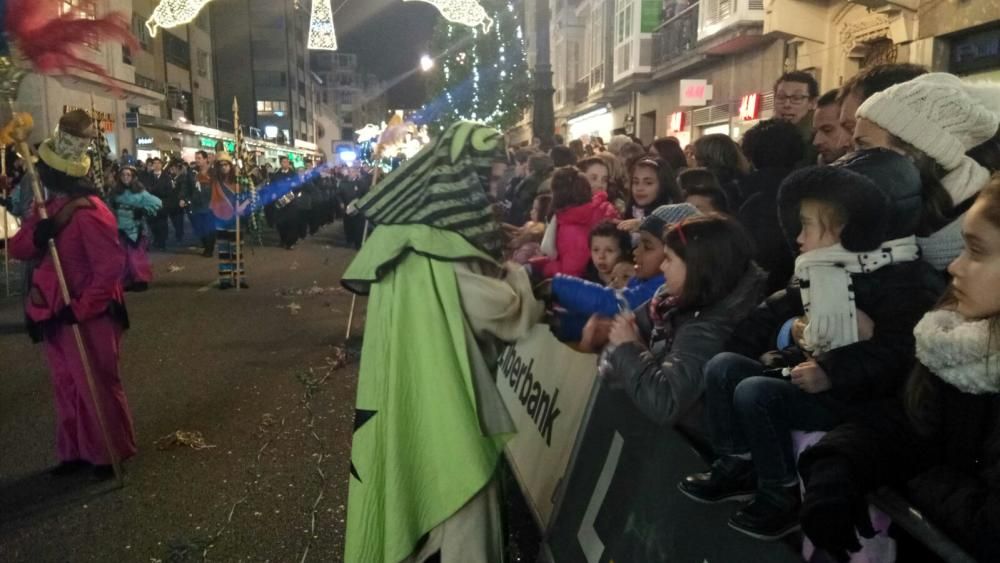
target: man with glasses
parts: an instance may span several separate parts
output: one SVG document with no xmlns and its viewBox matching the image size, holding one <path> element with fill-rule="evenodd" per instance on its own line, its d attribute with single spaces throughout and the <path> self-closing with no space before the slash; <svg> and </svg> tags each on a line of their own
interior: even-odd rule
<svg viewBox="0 0 1000 563">
<path fill-rule="evenodd" d="M 797 126 L 807 148 L 799 166 L 812 165 L 817 162 L 817 154 L 812 144 L 813 136 L 813 114 L 819 94 L 819 86 L 815 78 L 809 73 L 802 71 L 794 71 L 783 74 L 776 82 L 774 88 L 774 104 L 775 118 L 789 122 Z"/>
</svg>

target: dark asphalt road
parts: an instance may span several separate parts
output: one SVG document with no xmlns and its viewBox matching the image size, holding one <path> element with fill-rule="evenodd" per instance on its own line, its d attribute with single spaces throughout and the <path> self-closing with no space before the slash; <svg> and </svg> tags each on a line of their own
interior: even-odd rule
<svg viewBox="0 0 1000 563">
<path fill-rule="evenodd" d="M 55 463 L 52 393 L 40 346 L 33 346 L 21 329 L 19 298 L 0 299 L 0 562 L 100 562 L 269 561 L 277 562 L 340 561 L 342 556 L 350 439 L 357 365 L 330 369 L 342 341 L 351 296 L 333 289 L 354 252 L 333 246 L 338 226 L 330 226 L 289 252 L 272 243 L 247 258 L 250 290 L 224 292 L 206 286 L 214 280 L 215 262 L 186 247 L 154 255 L 155 282 L 149 292 L 127 296 L 132 325 L 123 342 L 122 372 L 137 431 L 140 453 L 126 464 L 125 487 L 121 490 L 83 478 L 66 481 L 51 478 L 44 472 Z M 177 431 L 199 431 L 213 448 L 198 450 L 184 447 L 158 450 L 156 440 Z"/>
</svg>

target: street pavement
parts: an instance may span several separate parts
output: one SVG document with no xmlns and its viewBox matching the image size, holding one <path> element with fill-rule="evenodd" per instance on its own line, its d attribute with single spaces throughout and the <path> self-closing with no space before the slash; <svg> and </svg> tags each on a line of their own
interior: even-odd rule
<svg viewBox="0 0 1000 563">
<path fill-rule="evenodd" d="M 247 266 L 250 289 L 221 291 L 212 287 L 216 263 L 186 245 L 153 255 L 155 279 L 148 292 L 126 296 L 132 326 L 123 340 L 122 378 L 135 421 L 140 453 L 125 464 L 124 488 L 92 481 L 89 476 L 55 479 L 46 473 L 55 464 L 53 396 L 40 345 L 32 345 L 22 328 L 20 297 L 0 298 L 0 562 L 49 562 L 340 561 L 342 557 L 357 356 L 343 341 L 351 296 L 339 288 L 339 279 L 354 253 L 336 244 L 341 226 L 328 226 L 290 251 L 279 248 L 270 232 L 264 247 L 248 248 Z M 200 432 L 207 448 L 191 448 L 190 441 L 171 439 L 178 432 Z M 359 299 L 356 334 L 363 325 L 363 299 Z"/>
</svg>

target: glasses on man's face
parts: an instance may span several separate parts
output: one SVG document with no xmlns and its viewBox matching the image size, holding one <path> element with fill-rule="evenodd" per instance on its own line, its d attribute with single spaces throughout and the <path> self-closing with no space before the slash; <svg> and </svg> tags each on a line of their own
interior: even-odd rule
<svg viewBox="0 0 1000 563">
<path fill-rule="evenodd" d="M 799 105 L 805 102 L 809 99 L 809 95 L 789 95 L 779 94 L 775 96 L 775 101 L 779 103 L 791 103 L 795 105 Z"/>
</svg>

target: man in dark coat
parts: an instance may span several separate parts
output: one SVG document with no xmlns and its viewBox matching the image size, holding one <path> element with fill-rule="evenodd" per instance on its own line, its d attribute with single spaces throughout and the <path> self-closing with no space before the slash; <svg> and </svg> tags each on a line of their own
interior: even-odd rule
<svg viewBox="0 0 1000 563">
<path fill-rule="evenodd" d="M 348 172 L 348 176 L 340 181 L 337 190 L 340 206 L 343 211 L 345 236 L 349 245 L 359 249 L 362 245 L 365 226 L 365 218 L 353 207 L 356 201 L 367 194 L 369 186 L 357 167 L 351 167 Z"/>
<path fill-rule="evenodd" d="M 163 203 L 161 210 L 149 221 L 151 233 L 153 238 L 152 245 L 155 249 L 165 250 L 168 236 L 168 217 L 173 210 L 179 209 L 179 198 L 176 193 L 173 178 L 163 171 L 163 162 L 158 156 L 151 160 L 151 168 L 146 172 L 141 180 L 151 194 L 160 199 Z"/>
</svg>

